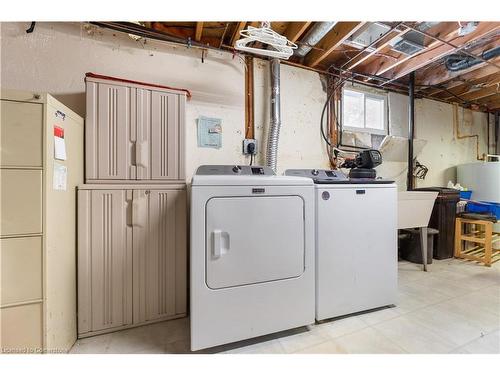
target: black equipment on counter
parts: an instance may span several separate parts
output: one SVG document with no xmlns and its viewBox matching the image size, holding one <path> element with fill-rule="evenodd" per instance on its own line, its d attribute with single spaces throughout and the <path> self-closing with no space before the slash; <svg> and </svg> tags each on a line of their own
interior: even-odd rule
<svg viewBox="0 0 500 375">
<path fill-rule="evenodd" d="M 350 160 L 346 160 L 341 167 L 344 168 L 350 168 L 349 177 L 355 179 L 376 179 L 376 172 L 374 168 L 382 163 L 382 154 L 377 150 L 371 149 L 369 150 L 363 150 L 357 155 L 355 159 Z"/>
</svg>

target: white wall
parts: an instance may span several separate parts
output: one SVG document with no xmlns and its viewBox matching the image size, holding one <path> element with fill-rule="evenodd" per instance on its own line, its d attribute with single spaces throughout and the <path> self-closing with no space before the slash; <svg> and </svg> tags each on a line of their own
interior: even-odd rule
<svg viewBox="0 0 500 375">
<path fill-rule="evenodd" d="M 248 163 L 249 159 L 241 154 L 244 126 L 244 63 L 240 58 L 229 53 L 209 51 L 202 64 L 200 50 L 154 42 L 136 42 L 124 35 L 93 28 L 89 31 L 77 23 L 38 23 L 33 34 L 24 33 L 30 23 L 2 23 L 0 28 L 1 64 L 0 86 L 5 89 L 31 90 L 50 93 L 81 115 L 85 114 L 84 75 L 89 72 L 190 89 L 194 97 L 186 105 L 187 173 L 188 179 L 200 164 L 227 164 Z M 328 168 L 329 163 L 319 132 L 319 121 L 325 94 L 318 74 L 307 70 L 281 65 L 282 125 L 278 157 L 278 170 L 282 171 L 287 168 Z M 475 160 L 475 144 L 469 140 L 454 139 L 452 105 L 424 99 L 416 102 L 416 137 L 427 139 L 427 144 L 418 160 L 430 168 L 428 178 L 418 186 L 444 185 L 454 177 L 453 165 Z M 266 61 L 256 59 L 255 64 L 255 131 L 260 151 L 257 161 L 264 164 L 265 139 L 269 125 L 269 68 Z M 222 118 L 223 146 L 220 150 L 197 148 L 196 120 L 200 115 Z M 407 118 L 406 95 L 389 94 L 391 128 L 398 135 L 406 136 Z M 462 132 L 480 133 L 480 152 L 486 152 L 486 114 L 472 112 L 466 116 Z M 387 162 L 378 168 L 379 175 L 396 179 L 401 189 L 405 188 L 406 162 Z"/>
<path fill-rule="evenodd" d="M 449 180 L 456 182 L 456 165 L 476 161 L 477 157 L 476 148 L 476 142 L 475 138 L 457 139 L 453 123 L 454 109 L 453 105 L 430 100 L 425 99 L 416 101 L 416 120 L 415 137 L 428 140 L 428 142 L 417 159 L 430 169 L 424 181 L 417 180 L 417 186 L 445 186 Z M 475 134 L 479 135 L 479 155 L 481 158 L 483 153 L 488 153 L 487 144 L 487 129 L 488 117 L 486 113 L 476 112 L 458 107 L 458 124 L 460 136 Z"/>
</svg>

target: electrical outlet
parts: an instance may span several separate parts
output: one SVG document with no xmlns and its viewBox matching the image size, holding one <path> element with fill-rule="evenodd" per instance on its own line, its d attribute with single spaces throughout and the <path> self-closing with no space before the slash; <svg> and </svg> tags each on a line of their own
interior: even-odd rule
<svg viewBox="0 0 500 375">
<path fill-rule="evenodd" d="M 246 155 L 251 155 L 249 154 L 256 155 L 257 153 L 257 141 L 254 139 L 244 139 L 243 142 L 243 154 Z M 253 150 L 251 150 L 252 147 L 253 147 Z M 249 145 L 253 145 L 254 146 L 251 146 Z M 249 146 L 250 146 L 250 148 L 249 150 Z"/>
</svg>

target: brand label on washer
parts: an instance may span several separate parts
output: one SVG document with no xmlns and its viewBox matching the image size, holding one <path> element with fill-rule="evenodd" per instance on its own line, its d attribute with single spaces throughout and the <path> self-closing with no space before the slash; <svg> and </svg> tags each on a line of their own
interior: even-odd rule
<svg viewBox="0 0 500 375">
<path fill-rule="evenodd" d="M 322 195 L 322 199 L 325 200 L 329 200 L 330 198 L 330 193 L 327 191 L 323 191 L 321 197 Z"/>
<path fill-rule="evenodd" d="M 263 188 L 252 188 L 252 193 L 255 194 L 261 194 L 265 193 L 265 189 Z"/>
</svg>

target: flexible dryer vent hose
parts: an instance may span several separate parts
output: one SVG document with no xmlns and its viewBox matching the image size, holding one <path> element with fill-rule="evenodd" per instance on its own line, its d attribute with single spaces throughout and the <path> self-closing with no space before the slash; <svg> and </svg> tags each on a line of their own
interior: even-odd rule
<svg viewBox="0 0 500 375">
<path fill-rule="evenodd" d="M 266 159 L 266 165 L 276 172 L 277 166 L 277 160 L 279 136 L 281 124 L 280 103 L 280 59 L 273 59 L 271 62 L 271 109 L 270 128 L 268 138 Z"/>
</svg>

